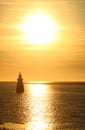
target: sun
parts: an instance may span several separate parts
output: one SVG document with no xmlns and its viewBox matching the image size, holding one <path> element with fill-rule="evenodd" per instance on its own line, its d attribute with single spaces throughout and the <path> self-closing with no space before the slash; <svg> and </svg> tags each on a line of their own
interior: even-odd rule
<svg viewBox="0 0 85 130">
<path fill-rule="evenodd" d="M 58 29 L 58 27 L 53 21 L 53 20 L 46 15 L 44 14 L 37 13 L 35 14 L 31 14 L 23 23 L 19 25 L 19 29 L 24 32 L 24 36 L 23 34 L 22 38 L 29 41 L 29 43 L 36 44 L 46 44 L 52 42 L 53 39 L 54 41 L 56 29 Z"/>
</svg>

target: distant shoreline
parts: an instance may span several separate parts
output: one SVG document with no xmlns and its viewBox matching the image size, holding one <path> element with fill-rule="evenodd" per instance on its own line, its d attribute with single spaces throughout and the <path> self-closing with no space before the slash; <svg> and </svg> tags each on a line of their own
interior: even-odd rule
<svg viewBox="0 0 85 130">
<path fill-rule="evenodd" d="M 60 82 L 57 81 L 55 82 L 24 82 L 24 84 L 41 84 L 54 85 L 85 85 L 85 81 L 58 81 Z M 0 81 L 0 83 L 17 83 L 17 81 Z"/>
<path fill-rule="evenodd" d="M 43 83 L 41 84 L 53 85 L 85 85 L 85 82 L 65 82 L 59 81 L 61 82 L 53 82 Z M 39 84 L 41 83 L 31 83 L 34 84 Z M 28 84 L 30 84 L 29 82 Z"/>
</svg>

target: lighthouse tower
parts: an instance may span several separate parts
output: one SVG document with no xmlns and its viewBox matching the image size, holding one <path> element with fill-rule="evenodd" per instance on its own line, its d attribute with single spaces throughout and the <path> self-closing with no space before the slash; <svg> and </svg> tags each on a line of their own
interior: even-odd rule
<svg viewBox="0 0 85 130">
<path fill-rule="evenodd" d="M 24 86 L 23 79 L 21 74 L 20 72 L 17 80 L 17 84 L 16 91 L 17 93 L 21 93 L 24 92 Z"/>
</svg>

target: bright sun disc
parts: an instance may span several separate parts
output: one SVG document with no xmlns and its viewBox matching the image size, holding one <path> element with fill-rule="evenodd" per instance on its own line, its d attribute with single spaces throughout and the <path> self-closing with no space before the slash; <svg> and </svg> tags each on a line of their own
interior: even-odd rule
<svg viewBox="0 0 85 130">
<path fill-rule="evenodd" d="M 30 43 L 35 44 L 45 44 L 50 42 L 54 39 L 55 35 L 55 32 L 57 28 L 58 30 L 58 26 L 56 26 L 52 20 L 47 16 L 43 14 L 32 14 L 34 15 L 30 15 L 28 19 L 25 21 L 27 22 L 25 22 L 18 27 L 24 32 L 24 34 L 23 39 L 28 40 Z"/>
</svg>

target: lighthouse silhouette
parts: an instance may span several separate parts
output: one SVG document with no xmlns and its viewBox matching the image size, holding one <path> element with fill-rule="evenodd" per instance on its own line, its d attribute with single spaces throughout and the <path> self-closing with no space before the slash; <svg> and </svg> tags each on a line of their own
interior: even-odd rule
<svg viewBox="0 0 85 130">
<path fill-rule="evenodd" d="M 19 73 L 17 81 L 17 85 L 16 90 L 17 93 L 21 93 L 24 92 L 24 86 L 23 79 L 21 73 Z"/>
</svg>

